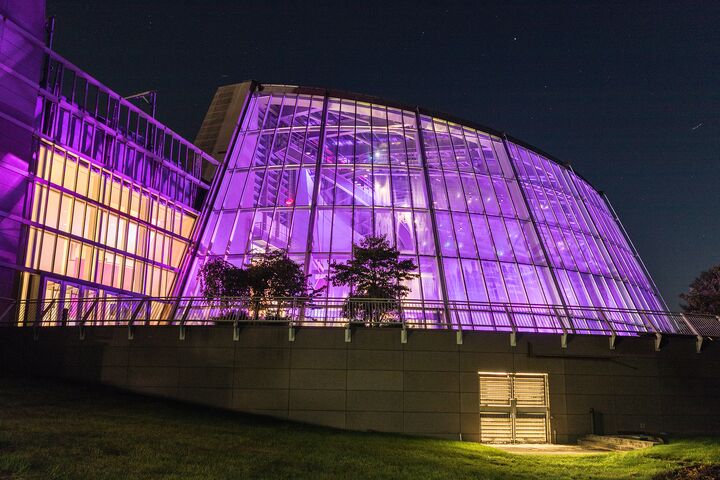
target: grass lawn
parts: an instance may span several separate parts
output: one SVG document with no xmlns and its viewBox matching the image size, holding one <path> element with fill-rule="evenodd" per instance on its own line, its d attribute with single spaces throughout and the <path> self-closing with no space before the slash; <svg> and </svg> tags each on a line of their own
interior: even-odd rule
<svg viewBox="0 0 720 480">
<path fill-rule="evenodd" d="M 445 441 L 393 435 L 348 432 L 314 427 L 162 401 L 101 388 L 47 380 L 0 377 L 0 479 L 126 479 L 335 478 L 404 478 L 416 480 L 436 478 L 469 479 L 642 479 L 683 466 L 720 462 L 720 439 L 678 439 L 669 444 L 638 452 L 572 456 L 515 455 L 469 442 Z"/>
</svg>

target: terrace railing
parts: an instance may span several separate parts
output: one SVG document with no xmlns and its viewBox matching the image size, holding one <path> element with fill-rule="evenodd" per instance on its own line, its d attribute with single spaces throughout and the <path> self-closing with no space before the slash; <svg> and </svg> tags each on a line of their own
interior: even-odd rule
<svg viewBox="0 0 720 480">
<path fill-rule="evenodd" d="M 28 327 L 169 325 L 276 324 L 295 326 L 407 328 L 420 329 L 445 329 L 461 331 L 475 331 L 544 333 L 567 335 L 584 334 L 612 336 L 671 335 L 702 337 L 720 337 L 720 318 L 715 316 L 661 311 L 507 303 L 371 299 L 321 298 L 225 298 L 209 299 L 201 297 L 114 297 L 110 298 L 59 299 L 36 301 L 15 301 L 11 299 L 0 299 L 0 325 Z"/>
</svg>

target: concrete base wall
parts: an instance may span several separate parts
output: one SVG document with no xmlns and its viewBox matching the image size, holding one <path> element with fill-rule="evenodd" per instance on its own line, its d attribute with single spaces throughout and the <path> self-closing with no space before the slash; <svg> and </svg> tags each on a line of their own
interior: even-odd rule
<svg viewBox="0 0 720 480">
<path fill-rule="evenodd" d="M 701 354 L 696 354 L 694 338 L 672 338 L 665 340 L 659 353 L 654 350 L 654 337 L 619 339 L 615 350 L 610 350 L 607 337 L 580 336 L 569 339 L 567 348 L 562 350 L 558 335 L 520 335 L 515 348 L 510 346 L 509 335 L 468 332 L 458 346 L 455 331 L 410 331 L 403 345 L 399 329 L 356 329 L 347 343 L 342 328 L 298 328 L 294 342 L 289 342 L 287 327 L 250 326 L 240 329 L 239 340 L 234 341 L 231 327 L 188 327 L 185 340 L 179 340 L 179 327 L 135 327 L 133 340 L 128 340 L 128 330 L 121 327 L 93 327 L 86 329 L 86 338 L 80 341 L 78 329 L 42 328 L 36 341 L 31 328 L 0 328 L 0 360 L 5 368 L 107 384 L 134 391 L 207 405 L 347 429 L 387 431 L 475 441 L 479 439 L 478 371 L 548 373 L 554 442 L 574 442 L 578 437 L 590 433 L 590 408 L 599 413 L 604 433 L 627 431 L 666 432 L 680 434 L 720 434 L 720 346 L 708 340 Z"/>
</svg>

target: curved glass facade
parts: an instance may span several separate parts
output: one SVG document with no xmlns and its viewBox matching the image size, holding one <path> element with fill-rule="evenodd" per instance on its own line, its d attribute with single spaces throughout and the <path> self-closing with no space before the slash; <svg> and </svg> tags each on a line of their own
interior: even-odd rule
<svg viewBox="0 0 720 480">
<path fill-rule="evenodd" d="M 505 306 L 527 306 L 526 315 L 516 315 L 513 324 L 555 327 L 559 317 L 575 317 L 574 312 L 586 308 L 664 310 L 663 304 L 607 201 L 572 170 L 524 146 L 476 128 L 405 109 L 334 96 L 303 94 L 291 89 L 254 92 L 248 100 L 221 176 L 184 294 L 198 294 L 195 274 L 199 265 L 211 256 L 220 256 L 237 265 L 246 264 L 253 255 L 273 249 L 287 249 L 291 257 L 305 266 L 312 288 L 327 287 L 323 294 L 328 298 L 342 298 L 349 292 L 328 282 L 329 263 L 350 259 L 353 243 L 370 234 L 384 234 L 406 258 L 412 258 L 419 267 L 420 277 L 410 283 L 410 298 L 426 305 L 440 305 L 446 315 L 434 315 L 429 307 L 421 314 L 426 322 L 450 322 L 467 329 L 507 323 Z M 609 319 L 644 331 L 643 319 L 625 313 Z M 593 331 L 593 316 L 609 314 L 586 313 L 581 327 Z M 472 304 L 490 305 L 486 310 L 468 308 Z"/>
</svg>

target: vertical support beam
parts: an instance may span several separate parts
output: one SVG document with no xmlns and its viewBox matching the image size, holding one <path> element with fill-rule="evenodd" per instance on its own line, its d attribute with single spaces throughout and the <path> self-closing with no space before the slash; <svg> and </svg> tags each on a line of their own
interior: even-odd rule
<svg viewBox="0 0 720 480">
<path fill-rule="evenodd" d="M 574 330 L 574 325 L 562 290 L 558 281 L 546 247 L 542 236 L 539 230 L 537 221 L 529 203 L 527 196 L 518 173 L 518 169 L 508 146 L 508 141 L 507 136 L 503 133 L 502 141 L 508 161 L 512 169 L 520 191 L 522 199 L 529 216 L 530 222 L 536 235 L 553 282 L 554 287 L 555 287 L 563 309 L 570 325 Z M 567 334 L 563 326 L 564 335 L 568 335 Z"/>
<path fill-rule="evenodd" d="M 313 238 L 313 232 L 317 214 L 317 201 L 319 193 L 320 183 L 320 172 L 324 147 L 325 133 L 325 129 L 327 121 L 327 114 L 329 99 L 329 93 L 326 89 L 324 95 L 320 127 L 315 165 L 315 177 L 311 199 L 310 212 L 308 222 L 308 230 L 304 262 L 304 274 L 307 276 L 309 272 L 311 257 L 311 253 Z"/>
<path fill-rule="evenodd" d="M 294 342 L 295 340 L 295 328 L 293 324 L 291 323 L 288 330 L 288 341 L 290 342 Z"/>
<path fill-rule="evenodd" d="M 431 222 L 432 231 L 435 248 L 435 255 L 438 266 L 438 272 L 445 313 L 445 323 L 449 328 L 451 325 L 451 319 L 448 293 L 444 268 L 438 233 L 438 229 L 429 170 L 427 162 L 427 157 L 422 130 L 421 117 L 419 107 L 415 109 L 416 126 L 418 137 L 418 145 L 420 153 L 420 158 L 423 170 L 425 181 L 425 185 Z"/>
<path fill-rule="evenodd" d="M 655 335 L 654 347 L 655 351 L 659 351 L 661 350 L 662 338 L 662 334 L 658 332 L 656 332 Z"/>
<path fill-rule="evenodd" d="M 692 323 L 687 318 L 684 313 L 680 313 L 681 317 L 690 330 L 695 335 L 696 339 L 696 353 L 701 353 L 704 338 L 699 333 Z"/>
<path fill-rule="evenodd" d="M 179 328 L 180 326 L 179 340 L 185 340 L 186 334 L 186 330 L 185 323 L 190 312 L 193 302 L 192 297 L 188 302 L 187 306 L 185 308 L 182 318 L 181 317 Z"/>
<path fill-rule="evenodd" d="M 255 80 L 251 81 L 241 109 L 241 113 L 234 132 L 223 161 L 220 161 L 216 171 L 203 208 L 193 230 L 191 241 L 180 268 L 175 295 L 181 295 L 187 284 L 189 273 L 194 260 L 196 259 L 202 238 L 202 234 L 206 231 L 207 225 L 223 179 L 227 170 L 228 159 L 235 150 L 237 142 L 247 111 L 250 100 L 258 87 L 258 83 Z M 174 308 L 170 313 L 169 319 L 172 319 L 177 313 Z"/>
</svg>

